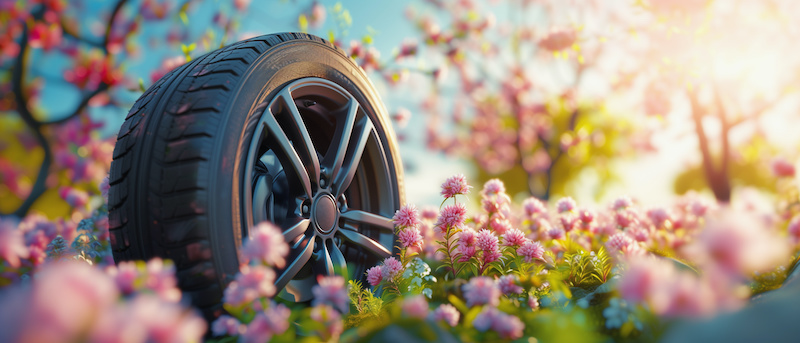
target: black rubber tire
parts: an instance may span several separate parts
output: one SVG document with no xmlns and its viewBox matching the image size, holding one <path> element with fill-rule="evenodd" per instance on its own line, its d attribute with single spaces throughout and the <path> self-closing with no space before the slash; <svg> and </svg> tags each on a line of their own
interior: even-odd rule
<svg viewBox="0 0 800 343">
<path fill-rule="evenodd" d="M 239 270 L 238 250 L 241 246 L 246 222 L 242 215 L 240 181 L 243 177 L 243 158 L 264 102 L 269 101 L 277 90 L 291 81 L 307 77 L 317 77 L 332 81 L 345 89 L 355 97 L 373 122 L 389 161 L 399 177 L 392 181 L 394 208 L 404 202 L 401 166 L 394 136 L 384 107 L 365 73 L 340 49 L 320 38 L 302 33 L 282 33 L 252 38 L 204 55 L 174 70 L 151 86 L 134 104 L 119 132 L 110 171 L 109 212 L 110 241 L 115 261 L 142 260 L 158 257 L 172 260 L 176 267 L 179 286 L 186 297 L 210 320 L 222 313 L 221 301 L 224 289 Z"/>
</svg>

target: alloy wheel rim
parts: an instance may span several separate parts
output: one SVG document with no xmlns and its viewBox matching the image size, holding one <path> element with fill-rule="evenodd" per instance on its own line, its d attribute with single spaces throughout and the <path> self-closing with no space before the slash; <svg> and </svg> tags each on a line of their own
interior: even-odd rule
<svg viewBox="0 0 800 343">
<path fill-rule="evenodd" d="M 390 256 L 394 243 L 393 225 L 390 218 L 398 202 L 391 180 L 397 176 L 374 124 L 356 98 L 337 84 L 321 78 L 302 78 L 282 88 L 267 104 L 257 123 L 247 156 L 243 179 L 245 231 L 243 237 L 254 224 L 268 220 L 279 226 L 290 249 L 286 267 L 277 271 L 276 288 L 281 291 L 278 296 L 291 301 L 309 301 L 313 296 L 311 289 L 320 275 L 347 274 L 347 263 L 364 266 Z"/>
</svg>

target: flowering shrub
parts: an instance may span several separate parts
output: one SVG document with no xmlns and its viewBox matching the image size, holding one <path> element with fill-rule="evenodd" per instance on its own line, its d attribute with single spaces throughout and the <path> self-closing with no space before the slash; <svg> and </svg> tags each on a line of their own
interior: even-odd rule
<svg viewBox="0 0 800 343">
<path fill-rule="evenodd" d="M 621 197 L 605 208 L 589 209 L 569 198 L 558 199 L 552 207 L 532 197 L 517 206 L 510 199 L 501 180 L 488 180 L 479 194 L 480 207 L 470 213 L 468 202 L 470 187 L 461 175 L 447 179 L 442 186 L 443 201 L 440 212 L 407 205 L 396 212 L 394 220 L 398 237 L 398 253 L 365 271 L 366 284 L 338 276 L 321 277 L 312 290 L 314 298 L 309 307 L 276 298 L 275 269 L 284 266 L 289 249 L 277 227 L 268 223 L 257 224 L 243 245 L 240 272 L 224 291 L 224 313 L 208 326 L 212 340 L 249 342 L 306 340 L 313 341 L 350 341 L 386 338 L 398 329 L 421 340 L 452 339 L 463 341 L 510 340 L 531 336 L 546 341 L 575 339 L 655 340 L 679 318 L 706 318 L 743 308 L 750 296 L 780 287 L 794 261 L 790 254 L 797 249 L 798 216 L 789 209 L 781 218 L 711 203 L 693 193 L 680 198 L 672 207 L 641 209 L 631 198 Z M 171 262 L 159 259 L 110 265 L 104 205 L 77 225 L 49 221 L 38 215 L 30 215 L 18 223 L 8 218 L 0 218 L 0 254 L 3 280 L 0 337 L 3 341 L 109 341 L 124 336 L 132 341 L 199 341 L 208 328 L 195 311 L 183 306 Z M 435 238 L 432 244 L 420 238 L 427 231 Z M 427 245 L 436 246 L 430 254 Z"/>
</svg>

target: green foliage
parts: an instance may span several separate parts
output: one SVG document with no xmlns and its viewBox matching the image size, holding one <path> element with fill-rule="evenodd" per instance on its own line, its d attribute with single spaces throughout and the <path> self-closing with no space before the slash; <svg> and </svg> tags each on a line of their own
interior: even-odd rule
<svg viewBox="0 0 800 343">
<path fill-rule="evenodd" d="M 381 298 L 375 296 L 373 292 L 368 288 L 364 288 L 360 281 L 349 280 L 348 295 L 351 303 L 356 312 L 346 317 L 345 322 L 345 327 L 347 328 L 359 326 L 364 320 L 377 318 L 380 314 L 383 308 L 384 302 Z"/>
<path fill-rule="evenodd" d="M 575 253 L 564 253 L 564 262 L 559 266 L 559 270 L 566 275 L 566 282 L 569 286 L 574 287 L 586 288 L 595 287 L 608 281 L 611 275 L 612 266 L 610 257 L 604 248 L 602 247 L 596 252 L 585 253 L 582 249 Z"/>
<path fill-rule="evenodd" d="M 602 102 L 587 102 L 582 104 L 575 110 L 570 110 L 563 98 L 558 98 L 548 103 L 546 109 L 552 121 L 553 132 L 548 139 L 540 139 L 531 151 L 521 151 L 522 156 L 533 154 L 536 150 L 543 149 L 548 155 L 553 163 L 550 171 L 535 172 L 530 180 L 526 171 L 519 164 L 510 169 L 498 174 L 492 174 L 476 165 L 478 172 L 477 176 L 481 183 L 493 178 L 499 178 L 505 180 L 507 191 L 512 197 L 518 194 L 534 195 L 540 198 L 560 196 L 575 193 L 578 182 L 583 174 L 592 173 L 598 177 L 599 183 L 594 192 L 595 199 L 601 198 L 609 185 L 617 179 L 611 164 L 615 158 L 631 156 L 634 152 L 629 139 L 636 129 L 633 122 L 618 114 L 609 112 Z M 506 128 L 516 130 L 519 124 L 512 118 L 505 122 Z M 562 151 L 562 140 L 575 142 Z M 547 183 L 550 183 L 550 193 L 546 194 Z"/>
</svg>

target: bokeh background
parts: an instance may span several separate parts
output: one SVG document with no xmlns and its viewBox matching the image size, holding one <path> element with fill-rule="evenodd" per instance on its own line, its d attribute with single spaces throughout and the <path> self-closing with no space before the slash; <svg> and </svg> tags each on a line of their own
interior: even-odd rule
<svg viewBox="0 0 800 343">
<path fill-rule="evenodd" d="M 132 0 L 128 1 L 48 0 L 23 1 L 1 0 L 0 11 L 0 213 L 21 216 L 34 210 L 55 218 L 79 215 L 71 210 L 102 190 L 117 132 L 134 100 L 162 74 L 194 57 L 249 36 L 287 31 L 305 31 L 335 42 L 369 73 L 394 121 L 404 162 L 407 200 L 420 205 L 439 205 L 439 184 L 451 174 L 464 173 L 476 184 L 495 177 L 503 178 L 511 195 L 519 200 L 532 195 L 544 199 L 572 196 L 581 203 L 602 203 L 626 193 L 643 204 L 664 204 L 673 196 L 694 190 L 724 202 L 773 198 L 781 177 L 793 175 L 798 147 L 800 52 L 793 47 L 800 33 L 800 4 L 790 0 L 669 1 L 665 0 L 364 1 Z"/>
</svg>

